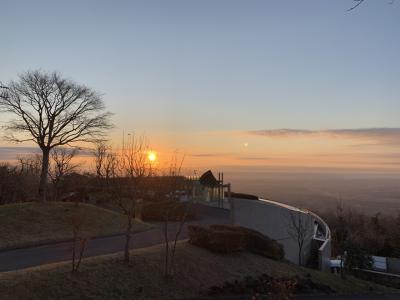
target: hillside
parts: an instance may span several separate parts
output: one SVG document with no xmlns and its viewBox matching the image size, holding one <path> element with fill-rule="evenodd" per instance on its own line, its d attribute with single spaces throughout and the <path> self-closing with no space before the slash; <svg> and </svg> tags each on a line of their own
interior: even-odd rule
<svg viewBox="0 0 400 300">
<path fill-rule="evenodd" d="M 132 251 L 133 257 L 131 266 L 125 266 L 122 262 L 122 255 L 118 254 L 86 259 L 83 263 L 81 271 L 77 274 L 71 276 L 69 263 L 61 263 L 20 271 L 9 272 L 0 274 L 0 294 L 5 299 L 25 299 L 28 294 L 30 299 L 160 299 L 179 299 L 207 295 L 213 286 L 220 286 L 225 282 L 231 282 L 242 279 L 246 276 L 257 276 L 263 274 L 277 278 L 287 277 L 308 278 L 316 284 L 328 286 L 337 293 L 364 293 L 368 291 L 387 291 L 387 288 L 350 277 L 345 280 L 333 275 L 299 267 L 295 265 L 272 260 L 256 255 L 248 253 L 240 253 L 229 255 L 216 254 L 191 245 L 186 242 L 179 242 L 177 252 L 175 278 L 166 281 L 162 274 L 162 261 L 163 245 Z"/>
<path fill-rule="evenodd" d="M 6 249 L 41 244 L 49 242 L 60 241 L 72 238 L 72 227 L 71 223 L 74 216 L 81 215 L 84 220 L 82 230 L 86 235 L 92 237 L 102 235 L 106 235 L 124 232 L 127 218 L 123 215 L 112 211 L 87 204 L 80 204 L 77 208 L 74 203 L 59 202 L 37 203 L 28 202 L 26 203 L 10 204 L 0 206 L 0 249 Z M 148 229 L 150 226 L 144 223 L 135 222 L 134 231 L 142 231 Z"/>
</svg>

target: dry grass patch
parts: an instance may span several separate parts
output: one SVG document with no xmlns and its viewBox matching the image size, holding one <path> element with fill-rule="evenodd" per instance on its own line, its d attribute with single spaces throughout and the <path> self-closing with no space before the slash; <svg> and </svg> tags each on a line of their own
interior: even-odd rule
<svg viewBox="0 0 400 300">
<path fill-rule="evenodd" d="M 0 249 L 4 249 L 42 244 L 49 242 L 60 241 L 72 238 L 71 218 L 78 210 L 84 214 L 86 219 L 84 223 L 83 230 L 87 236 L 94 236 L 114 234 L 124 232 L 126 225 L 126 217 L 121 214 L 89 204 L 79 204 L 78 209 L 73 203 L 61 202 L 35 203 L 29 202 L 25 203 L 12 204 L 0 206 Z M 134 227 L 135 231 L 142 231 L 151 227 L 147 224 L 137 222 Z"/>
<path fill-rule="evenodd" d="M 226 255 L 213 253 L 184 242 L 178 244 L 176 261 L 177 265 L 175 277 L 167 281 L 163 278 L 162 263 L 163 246 L 158 246 L 132 251 L 132 263 L 129 267 L 122 264 L 122 255 L 118 254 L 86 259 L 83 263 L 81 271 L 75 275 L 71 275 L 69 263 L 63 263 L 29 270 L 4 273 L 0 275 L 0 295 L 6 299 L 173 299 L 178 299 L 194 297 L 206 294 L 212 286 L 220 285 L 227 281 L 241 280 L 246 276 L 254 276 L 265 274 L 276 277 L 291 276 L 297 275 L 301 277 L 309 275 L 316 282 L 328 285 L 338 293 L 359 293 L 369 291 L 386 291 L 390 289 L 371 283 L 353 278 L 342 280 L 336 276 L 303 268 L 290 264 L 273 260 L 249 253 L 239 253 Z"/>
</svg>

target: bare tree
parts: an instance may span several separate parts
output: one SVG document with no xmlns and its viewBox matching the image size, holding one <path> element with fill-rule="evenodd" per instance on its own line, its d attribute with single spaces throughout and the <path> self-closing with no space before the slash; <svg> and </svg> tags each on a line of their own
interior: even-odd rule
<svg viewBox="0 0 400 300">
<path fill-rule="evenodd" d="M 97 177 L 106 179 L 107 182 L 111 178 L 116 177 L 118 172 L 118 158 L 116 154 L 113 150 L 111 146 L 107 145 L 104 141 L 99 141 L 95 146 L 93 153 L 96 173 Z"/>
<path fill-rule="evenodd" d="M 100 142 L 96 143 L 95 148 L 92 153 L 94 157 L 95 168 L 96 170 L 96 175 L 101 178 L 105 177 L 103 171 L 104 167 L 104 163 L 108 150 L 108 146 L 102 141 L 98 141 Z"/>
<path fill-rule="evenodd" d="M 87 221 L 87 215 L 84 209 L 80 208 L 74 208 L 77 210 L 72 215 L 69 221 L 71 226 L 73 235 L 72 246 L 72 271 L 73 273 L 78 271 L 88 242 L 90 238 L 86 234 L 85 236 L 84 227 Z"/>
<path fill-rule="evenodd" d="M 27 174 L 32 175 L 36 177 L 36 176 L 40 175 L 42 162 L 42 157 L 38 154 L 31 154 L 29 155 L 18 156 L 17 158 L 17 162 L 19 166 L 19 172 L 22 174 Z"/>
<path fill-rule="evenodd" d="M 127 218 L 126 239 L 124 251 L 124 261 L 128 264 L 130 260 L 129 252 L 131 243 L 131 238 L 133 230 L 134 220 L 136 209 L 138 204 L 143 198 L 145 191 L 145 186 L 146 182 L 144 179 L 152 175 L 150 164 L 147 158 L 148 146 L 144 137 L 137 138 L 131 134 L 126 144 L 124 142 L 119 158 L 119 164 L 122 176 L 116 185 L 117 185 L 117 196 L 116 196 L 119 206 Z"/>
<path fill-rule="evenodd" d="M 303 265 L 303 248 L 306 241 L 311 237 L 312 233 L 312 228 L 310 218 L 302 212 L 298 212 L 292 211 L 289 215 L 288 229 L 288 233 L 291 238 L 297 242 L 298 248 L 298 259 L 299 265 Z"/>
<path fill-rule="evenodd" d="M 164 232 L 165 250 L 164 273 L 166 278 L 173 276 L 175 271 L 175 257 L 177 242 L 186 222 L 188 216 L 192 207 L 189 205 L 184 206 L 180 203 L 176 193 L 180 187 L 182 166 L 184 161 L 184 155 L 181 159 L 177 158 L 179 153 L 175 152 L 170 162 L 169 173 L 163 179 L 164 183 L 163 196 L 167 198 L 166 200 L 167 204 L 163 213 L 164 219 L 163 234 Z M 170 226 L 171 216 L 176 223 L 175 232 L 170 239 Z"/>
<path fill-rule="evenodd" d="M 123 142 L 123 145 L 121 153 L 121 166 L 125 176 L 129 178 L 142 178 L 150 175 L 151 165 L 148 159 L 148 155 L 149 147 L 145 136 L 140 136 L 138 137 L 133 134 L 129 134 L 128 142 Z"/>
<path fill-rule="evenodd" d="M 26 201 L 31 201 L 31 195 L 37 191 L 37 177 L 36 173 L 29 168 L 29 169 L 23 171 L 20 166 L 16 165 L 12 165 L 7 163 L 0 163 L 0 204 L 11 203 Z"/>
<path fill-rule="evenodd" d="M 40 181 L 38 194 L 41 201 L 45 201 L 46 197 L 50 152 L 53 148 L 66 145 L 70 145 L 77 142 L 92 142 L 104 138 L 106 131 L 111 128 L 110 113 L 105 111 L 105 107 L 100 94 L 87 87 L 63 78 L 57 73 L 48 73 L 40 71 L 34 71 L 21 74 L 18 81 L 11 81 L 6 87 L 1 88 L 0 95 L 0 111 L 9 113 L 15 117 L 5 127 L 7 133 L 6 138 L 11 141 L 16 142 L 33 141 L 39 146 L 42 152 L 42 163 Z"/>
<path fill-rule="evenodd" d="M 49 174 L 52 181 L 54 187 L 54 191 L 55 195 L 54 196 L 55 200 L 57 200 L 59 192 L 60 184 L 61 181 L 65 176 L 70 174 L 75 171 L 79 164 L 73 163 L 73 158 L 77 155 L 78 151 L 76 148 L 70 149 L 58 147 L 52 149 L 51 154 L 51 160 Z"/>
</svg>

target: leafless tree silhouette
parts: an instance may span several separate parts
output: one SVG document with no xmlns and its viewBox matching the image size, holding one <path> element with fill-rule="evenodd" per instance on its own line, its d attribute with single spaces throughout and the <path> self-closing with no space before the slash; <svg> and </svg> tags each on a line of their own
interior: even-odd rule
<svg viewBox="0 0 400 300">
<path fill-rule="evenodd" d="M 145 178 L 153 175 L 150 163 L 147 158 L 148 146 L 145 137 L 136 137 L 131 134 L 127 142 L 123 142 L 123 146 L 119 158 L 119 163 L 121 174 L 126 180 L 127 185 L 125 184 L 119 187 L 117 197 L 119 206 L 127 218 L 127 225 L 125 235 L 126 237 L 124 253 L 124 261 L 128 264 L 130 260 L 129 249 L 130 251 L 131 238 L 133 231 L 134 219 L 138 204 L 142 200 L 146 189 L 145 185 L 146 183 L 144 179 Z"/>
<path fill-rule="evenodd" d="M 354 10 L 356 8 L 364 2 L 364 0 L 353 0 L 355 3 L 352 7 L 347 10 L 348 11 Z"/>
<path fill-rule="evenodd" d="M 71 227 L 73 235 L 72 246 L 72 270 L 71 268 L 72 273 L 78 272 L 85 251 L 88 243 L 90 239 L 84 232 L 84 228 L 88 220 L 87 214 L 84 209 L 80 208 L 74 208 L 78 210 L 73 214 L 68 221 Z"/>
<path fill-rule="evenodd" d="M 179 189 L 180 185 L 179 185 L 182 167 L 185 157 L 178 158 L 178 152 L 175 152 L 170 162 L 169 171 L 164 181 L 164 186 L 161 188 L 164 195 L 170 198 L 165 200 L 171 204 L 164 210 L 163 215 L 164 218 L 163 223 L 163 230 L 165 245 L 164 277 L 168 278 L 173 276 L 175 271 L 175 257 L 177 244 L 179 237 L 182 232 L 188 216 L 191 212 L 192 206 L 186 205 L 184 210 L 179 217 L 178 220 L 173 220 L 177 223 L 176 226 L 172 241 L 169 235 L 170 215 L 182 205 L 177 198 L 176 200 L 176 191 Z"/>
<path fill-rule="evenodd" d="M 38 71 L 21 74 L 18 81 L 12 81 L 0 89 L 0 111 L 8 113 L 16 117 L 5 126 L 7 140 L 15 142 L 33 141 L 39 146 L 42 152 L 42 167 L 38 194 L 41 201 L 45 201 L 46 197 L 49 163 L 50 151 L 55 147 L 72 144 L 78 142 L 92 142 L 104 138 L 107 130 L 111 128 L 110 113 L 105 111 L 105 107 L 100 94 L 85 86 L 63 78 L 57 72 L 49 73 Z"/>
<path fill-rule="evenodd" d="M 119 163 L 117 155 L 113 150 L 111 146 L 106 144 L 104 141 L 99 141 L 95 146 L 95 148 L 92 153 L 94 157 L 94 161 L 96 174 L 98 178 L 106 179 L 107 184 L 109 179 L 117 176 L 119 167 L 118 164 Z"/>
<path fill-rule="evenodd" d="M 303 253 L 302 255 L 304 245 L 306 241 L 312 234 L 311 226 L 311 222 L 308 216 L 304 216 L 303 213 L 294 211 L 290 212 L 288 226 L 288 233 L 291 238 L 297 242 L 298 248 L 298 259 L 299 265 L 303 265 Z"/>
<path fill-rule="evenodd" d="M 54 187 L 54 199 L 56 200 L 58 199 L 60 183 L 64 176 L 68 175 L 75 171 L 79 164 L 73 163 L 73 158 L 78 154 L 78 149 L 74 148 L 70 149 L 57 147 L 52 149 L 51 154 L 51 161 L 49 170 L 49 174 Z"/>
</svg>

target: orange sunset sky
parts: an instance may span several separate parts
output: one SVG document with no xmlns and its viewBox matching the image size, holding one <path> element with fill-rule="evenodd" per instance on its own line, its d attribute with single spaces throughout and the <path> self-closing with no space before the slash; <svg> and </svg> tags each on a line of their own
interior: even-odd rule
<svg viewBox="0 0 400 300">
<path fill-rule="evenodd" d="M 157 154 L 157 164 L 163 165 L 177 151 L 184 156 L 186 172 L 226 166 L 353 168 L 400 171 L 400 70 L 398 29 L 400 14 L 398 2 L 390 6 L 374 0 L 352 12 L 347 11 L 352 1 L 224 1 L 93 1 L 57 3 L 43 0 L 39 4 L 32 1 L 9 1 L 0 11 L 2 45 L 0 49 L 0 81 L 4 83 L 17 79 L 19 74 L 28 70 L 56 71 L 80 84 L 84 84 L 101 93 L 108 110 L 114 113 L 115 129 L 110 132 L 110 143 L 119 148 L 124 134 L 146 135 L 150 146 Z M 0 139 L 0 160 L 9 161 L 22 154 L 32 152 L 30 144 L 14 145 Z M 1 113 L 0 125 L 5 124 L 11 116 Z M 83 151 L 81 160 L 89 160 Z"/>
</svg>

